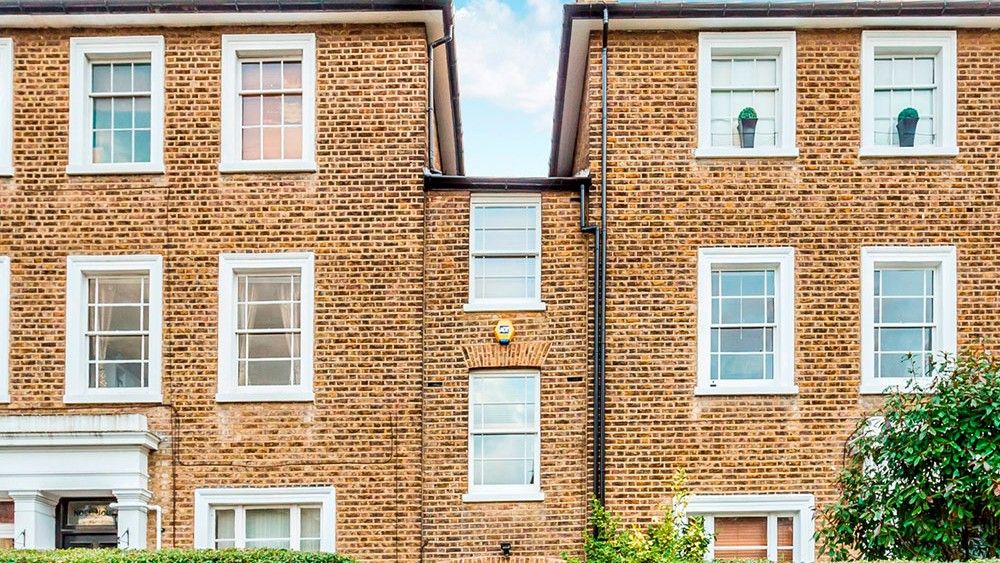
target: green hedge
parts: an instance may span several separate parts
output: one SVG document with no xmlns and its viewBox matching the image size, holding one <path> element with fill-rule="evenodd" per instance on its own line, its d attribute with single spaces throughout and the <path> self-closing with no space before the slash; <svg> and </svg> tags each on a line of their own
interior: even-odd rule
<svg viewBox="0 0 1000 563">
<path fill-rule="evenodd" d="M 150 551 L 105 549 L 99 550 L 89 549 L 72 549 L 51 551 L 15 550 L 0 550 L 0 563 L 353 563 L 352 559 L 340 555 L 325 553 L 314 553 L 267 549 L 247 550 L 193 550 L 167 549 L 156 552 Z"/>
</svg>

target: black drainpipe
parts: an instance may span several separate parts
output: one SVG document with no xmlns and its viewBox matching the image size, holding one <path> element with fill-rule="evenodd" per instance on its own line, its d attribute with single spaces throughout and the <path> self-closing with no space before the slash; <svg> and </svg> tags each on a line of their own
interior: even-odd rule
<svg viewBox="0 0 1000 563">
<path fill-rule="evenodd" d="M 427 50 L 428 62 L 427 107 L 427 122 L 426 126 L 427 136 L 427 161 L 426 166 L 429 171 L 436 173 L 440 173 L 440 171 L 434 168 L 434 150 L 433 146 L 435 109 L 434 104 L 434 80 L 435 72 L 434 67 L 435 63 L 434 56 L 434 49 L 453 40 L 453 27 L 449 29 L 448 34 L 430 43 Z"/>
<path fill-rule="evenodd" d="M 607 171 L 608 89 L 608 42 L 609 20 L 608 10 L 605 6 L 603 13 L 601 68 L 601 168 L 600 174 L 601 208 L 601 226 L 596 235 L 600 243 L 595 242 L 597 272 L 597 281 L 595 291 L 595 350 L 597 354 L 595 358 L 594 413 L 594 447 L 595 451 L 594 470 L 594 495 L 603 505 L 605 501 L 606 445 L 605 427 L 606 395 L 606 336 L 607 250 Z"/>
</svg>

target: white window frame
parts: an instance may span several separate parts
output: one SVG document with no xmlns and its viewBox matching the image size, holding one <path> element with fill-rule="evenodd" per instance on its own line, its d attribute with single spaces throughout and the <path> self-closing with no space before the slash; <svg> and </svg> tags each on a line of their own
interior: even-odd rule
<svg viewBox="0 0 1000 563">
<path fill-rule="evenodd" d="M 698 350 L 696 395 L 774 395 L 797 394 L 798 389 L 795 383 L 795 296 L 794 247 L 721 247 L 699 249 L 697 282 L 698 300 Z M 737 269 L 762 267 L 776 268 L 775 283 L 776 294 L 775 307 L 776 334 L 774 338 L 774 379 L 767 381 L 721 381 L 713 387 L 711 377 L 711 337 L 712 285 L 711 279 L 713 270 L 726 267 Z"/>
<path fill-rule="evenodd" d="M 938 360 L 941 353 L 952 355 L 957 351 L 957 252 L 954 246 L 909 247 L 903 246 L 863 247 L 861 253 L 861 394 L 878 394 L 904 390 L 907 383 L 914 380 L 918 387 L 928 383 L 933 378 L 925 377 L 888 380 L 875 378 L 874 361 L 874 269 L 881 267 L 922 267 L 935 269 L 935 284 L 938 289 L 935 296 L 935 318 L 938 329 L 935 337 L 941 348 L 935 351 Z"/>
<path fill-rule="evenodd" d="M 0 38 L 0 176 L 12 176 L 14 172 L 13 165 L 13 99 L 14 89 L 13 85 L 14 75 L 13 71 L 14 53 L 13 40 L 9 38 Z"/>
<path fill-rule="evenodd" d="M 221 254 L 219 259 L 218 368 L 218 391 L 216 397 L 217 402 L 308 402 L 314 400 L 313 382 L 314 328 L 314 254 L 309 252 L 266 254 Z M 236 288 L 235 277 L 237 273 L 248 272 L 288 271 L 297 270 L 300 275 L 301 316 L 300 323 L 300 383 L 296 385 L 281 385 L 239 386 L 236 360 L 237 341 Z"/>
<path fill-rule="evenodd" d="M 164 118 L 164 36 L 123 36 L 117 37 L 99 36 L 95 37 L 74 37 L 70 39 L 70 108 L 69 131 L 69 161 L 66 172 L 72 175 L 101 174 L 161 174 L 165 172 L 163 155 Z M 92 115 L 90 92 L 91 73 L 90 61 L 140 60 L 149 57 L 151 68 L 150 121 L 150 163 L 93 163 L 93 157 L 91 125 Z"/>
<path fill-rule="evenodd" d="M 711 537 L 714 533 L 714 517 L 769 517 L 768 526 L 768 558 L 772 561 L 777 561 L 777 528 L 774 517 L 783 516 L 793 516 L 793 561 L 800 563 L 811 563 L 815 560 L 814 523 L 815 497 L 811 494 L 745 494 L 741 495 L 693 495 L 688 498 L 687 516 L 704 516 L 706 533 Z M 711 541 L 705 556 L 705 561 L 712 561 L 714 557 L 714 541 Z"/>
<path fill-rule="evenodd" d="M 195 490 L 194 513 L 194 548 L 199 549 L 213 549 L 215 537 L 214 507 L 245 507 L 252 508 L 275 507 L 286 507 L 290 505 L 319 505 L 321 510 L 320 517 L 321 527 L 320 552 L 334 553 L 336 549 L 336 497 L 334 487 L 329 486 L 303 487 L 261 488 L 208 488 Z M 299 534 L 298 530 L 293 525 L 291 534 Z M 241 533 L 237 525 L 237 537 Z"/>
<path fill-rule="evenodd" d="M 467 416 L 468 420 L 468 437 L 467 444 L 468 472 L 467 476 L 468 492 L 463 495 L 463 502 L 473 503 L 484 502 L 536 502 L 545 500 L 541 488 L 541 375 L 539 370 L 511 369 L 501 370 L 477 370 L 470 373 Z M 535 416 L 535 465 L 534 469 L 535 483 L 531 485 L 473 485 L 474 474 L 473 441 L 474 434 L 472 413 L 474 404 L 472 389 L 472 379 L 479 377 L 522 377 L 526 376 L 534 377 L 536 386 L 535 391 L 537 400 Z"/>
<path fill-rule="evenodd" d="M 698 158 L 797 157 L 799 153 L 796 142 L 796 31 L 763 31 L 759 32 L 700 32 L 699 37 L 698 64 L 698 108 L 697 112 L 698 144 L 694 154 Z M 756 147 L 750 148 L 713 146 L 711 136 L 711 118 L 712 58 L 714 50 L 724 50 L 730 52 L 740 52 L 749 55 L 778 52 L 780 83 L 779 81 L 778 124 L 780 137 L 773 147 Z"/>
<path fill-rule="evenodd" d="M 162 403 L 162 329 L 163 307 L 163 273 L 162 258 L 157 255 L 116 255 L 112 256 L 68 256 L 67 263 L 65 364 L 65 388 L 64 403 Z M 110 273 L 140 272 L 149 275 L 149 327 L 147 388 L 89 388 L 88 349 L 85 336 L 88 318 L 88 304 L 87 275 Z"/>
<path fill-rule="evenodd" d="M 10 399 L 9 388 L 10 376 L 9 371 L 10 365 L 9 361 L 10 347 L 10 317 L 11 275 L 10 258 L 6 256 L 0 256 L 0 403 L 8 403 Z"/>
<path fill-rule="evenodd" d="M 859 151 L 860 157 L 941 156 L 956 156 L 959 151 L 957 143 L 957 36 L 955 31 L 943 30 L 902 31 L 898 30 L 862 31 L 861 54 L 861 145 Z M 928 54 L 936 52 L 940 86 L 936 145 L 907 147 L 876 145 L 874 141 L 874 93 L 875 87 L 874 70 L 876 50 L 889 50 L 919 54 Z"/>
<path fill-rule="evenodd" d="M 316 60 L 315 33 L 298 34 L 254 34 L 222 36 L 222 92 L 221 115 L 221 154 L 220 171 L 224 173 L 247 172 L 314 172 L 318 169 L 315 160 L 315 148 Z M 242 160 L 242 149 L 240 95 L 240 56 L 256 57 L 281 56 L 300 52 L 302 61 L 302 155 L 300 159 Z"/>
<path fill-rule="evenodd" d="M 546 311 L 546 303 L 541 299 L 542 283 L 542 202 L 540 194 L 509 193 L 511 194 L 473 193 L 470 197 L 469 242 L 468 252 L 469 264 L 469 292 L 468 301 L 462 309 L 467 312 L 524 311 Z M 474 246 L 475 228 L 474 219 L 476 206 L 503 205 L 534 205 L 536 210 L 536 219 L 538 227 L 536 231 L 536 267 L 537 299 L 475 299 L 474 294 L 474 286 L 476 274 Z"/>
</svg>

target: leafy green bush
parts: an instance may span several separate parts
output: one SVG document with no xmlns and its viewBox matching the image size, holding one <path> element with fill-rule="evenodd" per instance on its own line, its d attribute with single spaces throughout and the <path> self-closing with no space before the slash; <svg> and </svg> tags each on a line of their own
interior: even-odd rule
<svg viewBox="0 0 1000 563">
<path fill-rule="evenodd" d="M 673 485 L 674 504 L 666 508 L 662 520 L 653 523 L 644 529 L 637 526 L 625 527 L 619 517 L 611 513 L 596 499 L 591 501 L 590 528 L 584 537 L 585 560 L 581 560 L 564 554 L 563 558 L 570 563 L 676 563 L 702 563 L 710 541 L 704 530 L 703 519 L 699 517 L 684 518 L 688 495 L 683 471 L 674 476 Z"/>
<path fill-rule="evenodd" d="M 754 108 L 750 107 L 744 107 L 740 112 L 738 116 L 739 120 L 748 119 L 757 119 L 758 116 Z"/>
<path fill-rule="evenodd" d="M 300 552 L 285 550 L 264 549 L 248 550 L 192 550 L 170 549 L 158 551 L 122 550 L 112 549 L 71 549 L 51 551 L 17 550 L 0 550 L 0 563 L 353 563 L 351 559 L 336 554 Z"/>
<path fill-rule="evenodd" d="M 901 120 L 911 118 L 919 118 L 918 112 L 915 108 L 907 107 L 900 111 L 898 115 L 897 119 L 901 121 Z"/>
<path fill-rule="evenodd" d="M 873 418 L 861 422 L 846 449 L 846 466 L 837 478 L 841 498 L 821 510 L 817 536 L 824 553 L 837 561 L 860 557 L 868 559 L 963 560 L 996 556 L 1000 551 L 1000 358 L 979 346 L 930 366 L 932 381 L 926 389 L 908 389 L 917 392 L 889 394 Z"/>
</svg>

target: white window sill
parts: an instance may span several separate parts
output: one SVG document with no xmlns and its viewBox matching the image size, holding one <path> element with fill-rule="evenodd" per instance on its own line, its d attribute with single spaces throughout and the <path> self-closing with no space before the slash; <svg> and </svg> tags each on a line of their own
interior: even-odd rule
<svg viewBox="0 0 1000 563">
<path fill-rule="evenodd" d="M 859 157 L 866 158 L 921 157 L 953 157 L 959 155 L 959 150 L 957 146 L 944 146 L 946 147 L 932 146 L 902 147 L 894 146 L 862 146 L 859 150 Z"/>
<path fill-rule="evenodd" d="M 863 381 L 860 387 L 860 393 L 867 395 L 881 395 L 893 393 L 921 393 L 925 391 L 921 388 L 930 384 L 933 379 L 919 379 L 915 381 L 919 387 L 915 388 L 909 384 L 913 380 L 900 378 L 901 379 L 886 381 Z"/>
<path fill-rule="evenodd" d="M 799 150 L 795 147 L 786 148 L 782 147 L 756 147 L 747 149 L 736 147 L 700 147 L 695 149 L 694 154 L 695 158 L 795 158 L 799 156 Z"/>
<path fill-rule="evenodd" d="M 103 390 L 99 391 L 90 391 L 80 394 L 68 394 L 64 395 L 63 402 L 66 404 L 94 404 L 117 403 L 162 403 L 162 394 L 154 392 L 130 390 L 116 391 Z"/>
<path fill-rule="evenodd" d="M 715 396 L 738 395 L 798 395 L 798 387 L 794 385 L 789 386 L 780 385 L 731 384 L 722 386 L 697 386 L 695 390 L 695 396 Z"/>
<path fill-rule="evenodd" d="M 471 302 L 463 305 L 464 312 L 501 312 L 532 311 L 546 311 L 547 305 L 541 301 L 512 301 L 510 302 Z"/>
<path fill-rule="evenodd" d="M 310 402 L 314 401 L 314 394 L 311 390 L 297 389 L 268 389 L 258 389 L 231 391 L 219 391 L 216 396 L 216 401 L 222 403 L 273 402 Z"/>
<path fill-rule="evenodd" d="M 296 160 L 292 161 L 274 160 L 263 160 L 261 161 L 252 161 L 220 162 L 219 169 L 221 173 L 252 173 L 275 172 L 316 172 L 318 168 L 314 160 Z"/>
<path fill-rule="evenodd" d="M 514 491 L 506 493 L 496 492 L 470 492 L 463 495 L 462 500 L 467 503 L 511 502 L 539 502 L 544 500 L 544 493 L 538 490 L 527 490 L 525 491 Z"/>
<path fill-rule="evenodd" d="M 67 166 L 66 171 L 67 175 L 117 175 L 140 174 L 162 174 L 166 172 L 163 163 L 122 163 L 120 164 L 71 164 Z"/>
</svg>

